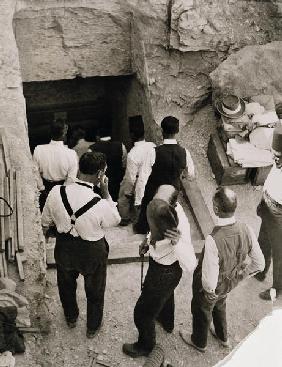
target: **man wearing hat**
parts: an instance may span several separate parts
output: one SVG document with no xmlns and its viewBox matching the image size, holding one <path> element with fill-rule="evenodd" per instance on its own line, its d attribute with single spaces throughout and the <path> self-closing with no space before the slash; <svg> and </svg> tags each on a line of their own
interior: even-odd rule
<svg viewBox="0 0 282 367">
<path fill-rule="evenodd" d="M 132 141 L 134 145 L 128 154 L 125 174 L 121 183 L 118 202 L 118 208 L 122 219 L 119 225 L 127 225 L 131 222 L 132 218 L 131 214 L 136 215 L 141 204 L 142 198 L 143 198 L 148 175 L 144 169 L 143 162 L 147 159 L 148 155 L 155 146 L 154 143 L 145 141 L 144 134 L 144 123 L 141 115 L 137 115 L 135 116 L 129 117 L 129 130 Z M 132 206 L 135 209 L 132 214 Z"/>
<path fill-rule="evenodd" d="M 274 164 L 264 184 L 262 199 L 257 210 L 258 215 L 261 217 L 262 221 L 258 240 L 265 258 L 266 265 L 264 271 L 255 276 L 257 280 L 262 281 L 264 280 L 271 264 L 271 257 L 273 261 L 273 287 L 276 291 L 277 296 L 282 295 L 282 222 L 282 127 L 280 124 L 274 131 L 272 145 L 272 150 L 274 154 Z M 260 298 L 266 300 L 270 300 L 270 289 L 268 289 L 260 294 Z"/>
<path fill-rule="evenodd" d="M 150 228 L 150 235 L 148 239 L 150 256 L 149 261 L 149 266 L 141 293 L 134 310 L 134 321 L 139 333 L 138 342 L 123 345 L 123 352 L 133 358 L 148 355 L 152 350 L 156 344 L 155 321 L 159 322 L 166 332 L 172 333 L 174 328 L 174 291 L 180 281 L 182 274 L 182 270 L 193 271 L 196 265 L 196 259 L 191 241 L 189 223 L 183 209 L 177 201 L 177 190 L 171 185 L 161 185 L 153 199 L 148 206 L 147 211 L 148 220 Z M 144 253 L 143 248 L 142 246 L 140 252 Z"/>
</svg>

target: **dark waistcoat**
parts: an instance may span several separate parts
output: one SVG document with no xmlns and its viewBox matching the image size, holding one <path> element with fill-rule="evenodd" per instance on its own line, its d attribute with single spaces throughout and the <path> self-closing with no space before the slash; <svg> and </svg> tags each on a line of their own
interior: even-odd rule
<svg viewBox="0 0 282 367">
<path fill-rule="evenodd" d="M 180 177 L 182 172 L 186 167 L 186 152 L 184 148 L 177 144 L 164 144 L 155 148 L 156 154 L 155 162 L 152 167 L 152 171 L 146 186 L 152 192 L 153 196 L 160 185 L 166 184 L 175 186 L 178 189 L 180 189 Z"/>
<path fill-rule="evenodd" d="M 250 233 L 247 227 L 244 223 L 239 223 L 235 223 L 230 225 L 219 227 L 215 227 L 211 234 L 216 244 L 218 252 L 219 262 L 219 274 L 217 286 L 215 291 L 217 295 L 224 295 L 231 291 L 239 282 L 242 278 L 242 275 L 247 265 L 246 260 L 247 256 L 250 252 L 252 247 L 252 242 Z M 202 263 L 204 255 L 204 248 L 203 250 L 198 265 L 194 273 L 193 282 L 193 291 L 198 290 L 202 288 L 201 275 L 202 277 Z"/>
</svg>

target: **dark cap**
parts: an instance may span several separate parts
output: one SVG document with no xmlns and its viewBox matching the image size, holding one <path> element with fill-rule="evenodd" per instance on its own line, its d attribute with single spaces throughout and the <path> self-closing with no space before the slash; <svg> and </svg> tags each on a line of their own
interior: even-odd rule
<svg viewBox="0 0 282 367">
<path fill-rule="evenodd" d="M 272 143 L 272 147 L 275 151 L 280 152 L 282 153 L 282 126 L 280 125 L 281 126 L 277 126 L 274 130 Z"/>
</svg>

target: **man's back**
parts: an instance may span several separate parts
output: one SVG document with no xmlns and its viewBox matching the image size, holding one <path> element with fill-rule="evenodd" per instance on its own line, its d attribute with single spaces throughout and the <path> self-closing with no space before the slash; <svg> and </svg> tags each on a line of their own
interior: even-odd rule
<svg viewBox="0 0 282 367">
<path fill-rule="evenodd" d="M 54 181 L 58 181 L 66 179 L 68 177 L 75 179 L 77 174 L 78 166 L 78 160 L 76 152 L 74 150 L 70 149 L 63 144 L 63 141 L 55 141 L 51 140 L 50 144 L 39 145 L 35 148 L 33 158 L 34 156 L 34 160 L 38 166 L 39 171 L 42 177 L 47 180 Z"/>
</svg>

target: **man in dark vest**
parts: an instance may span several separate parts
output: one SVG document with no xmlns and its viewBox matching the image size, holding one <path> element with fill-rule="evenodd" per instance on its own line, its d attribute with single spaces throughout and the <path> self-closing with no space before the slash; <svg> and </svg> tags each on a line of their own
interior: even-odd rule
<svg viewBox="0 0 282 367">
<path fill-rule="evenodd" d="M 282 295 L 282 245 L 281 241 L 282 235 L 282 127 L 280 126 L 275 128 L 273 136 L 272 147 L 275 159 L 275 162 L 264 184 L 262 199 L 257 210 L 257 214 L 261 217 L 262 221 L 258 240 L 265 258 L 266 265 L 264 271 L 256 275 L 255 278 L 260 281 L 264 280 L 271 264 L 271 259 L 273 259 L 273 283 L 272 287 L 276 290 L 276 295 L 277 297 Z M 268 289 L 260 293 L 260 298 L 266 300 L 270 300 L 270 289 Z"/>
<path fill-rule="evenodd" d="M 180 190 L 180 179 L 182 174 L 188 176 L 188 178 L 193 179 L 195 174 L 194 171 L 194 165 L 190 154 L 188 150 L 180 146 L 175 138 L 179 131 L 179 120 L 172 116 L 167 116 L 162 120 L 161 125 L 163 140 L 163 144 L 157 147 L 152 149 L 151 153 L 145 161 L 144 164 L 143 172 L 148 171 L 149 177 L 145 189 L 143 200 L 142 198 L 140 213 L 138 219 L 133 228 L 136 233 L 144 234 L 148 233 L 149 228 L 146 216 L 146 212 L 147 206 L 155 194 L 159 186 L 164 185 L 170 185 L 175 186 L 176 190 Z"/>
<path fill-rule="evenodd" d="M 247 225 L 236 221 L 234 215 L 237 205 L 237 201 L 236 194 L 228 188 L 219 187 L 216 192 L 213 198 L 213 208 L 214 212 L 217 217 L 217 224 L 211 234 L 207 236 L 203 250 L 193 277 L 193 296 L 191 304 L 191 310 L 193 318 L 193 329 L 191 334 L 185 331 L 180 331 L 180 334 L 185 343 L 193 347 L 201 352 L 205 352 L 207 343 L 208 332 L 209 328 L 222 346 L 229 347 L 229 342 L 227 332 L 226 309 L 226 299 L 229 292 L 242 280 L 249 276 L 253 275 L 259 271 L 263 270 L 265 264 L 264 258 L 253 230 Z M 213 319 L 213 328 L 210 324 Z"/>
<path fill-rule="evenodd" d="M 118 225 L 120 217 L 115 204 L 109 194 L 108 187 L 108 180 L 105 175 L 106 165 L 106 158 L 104 154 L 96 152 L 87 152 L 80 158 L 78 178 L 73 183 L 66 186 L 56 186 L 50 191 L 43 210 L 42 219 L 43 232 L 47 235 L 49 227 L 55 226 L 57 231 L 55 249 L 54 253 L 57 267 L 57 280 L 60 298 L 62 304 L 67 325 L 71 328 L 75 327 L 79 312 L 76 297 L 76 281 L 80 273 L 84 276 L 84 283 L 87 301 L 87 338 L 93 338 L 101 325 L 103 315 L 104 299 L 106 280 L 107 261 L 109 248 L 105 238 L 104 228 Z M 100 184 L 102 198 L 93 191 L 94 185 Z"/>
<path fill-rule="evenodd" d="M 125 146 L 120 142 L 116 141 L 112 141 L 110 136 L 108 135 L 106 131 L 100 130 L 96 136 L 97 142 L 93 144 L 89 147 L 90 151 L 102 152 L 106 155 L 107 159 L 107 169 L 106 174 L 109 179 L 109 192 L 113 200 L 117 201 L 118 199 L 120 184 L 123 178 L 126 166 L 127 152 Z"/>
</svg>

